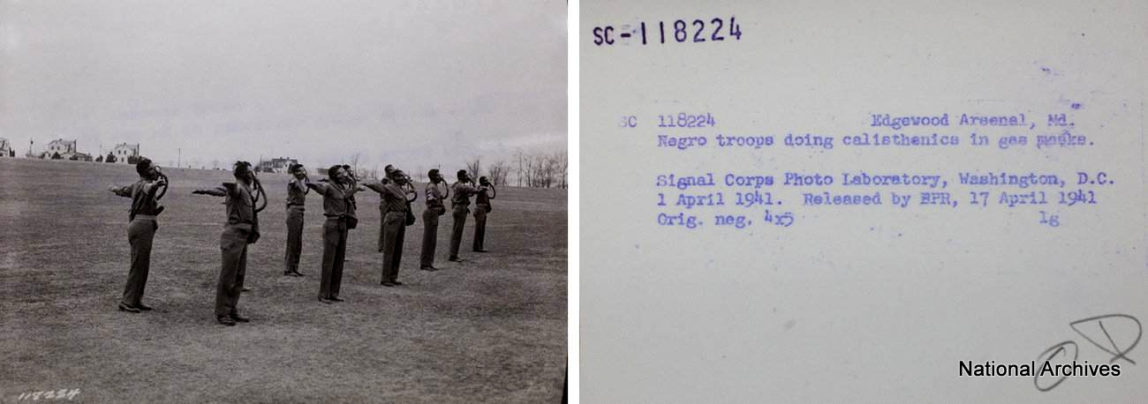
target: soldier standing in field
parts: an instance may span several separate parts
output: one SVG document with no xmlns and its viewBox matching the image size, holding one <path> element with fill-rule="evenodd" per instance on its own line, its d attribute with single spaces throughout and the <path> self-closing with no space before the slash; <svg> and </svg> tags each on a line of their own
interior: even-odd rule
<svg viewBox="0 0 1148 404">
<path fill-rule="evenodd" d="M 472 247 L 474 252 L 483 253 L 488 252 L 484 248 L 485 226 L 488 213 L 492 211 L 490 200 L 495 198 L 492 192 L 493 188 L 486 177 L 479 177 L 480 191 L 476 193 L 475 203 L 476 207 L 474 211 L 475 223 L 475 233 Z"/>
<path fill-rule="evenodd" d="M 444 197 L 442 189 L 448 189 L 446 183 L 438 169 L 431 169 L 428 173 L 429 182 L 425 188 L 425 194 L 426 208 L 422 214 L 423 218 L 424 228 L 420 261 L 420 270 L 434 271 L 439 269 L 433 266 L 434 257 L 437 241 L 438 218 L 445 214 Z"/>
<path fill-rule="evenodd" d="M 358 186 L 359 180 L 350 165 L 341 165 L 342 168 L 353 187 L 356 193 L 365 190 L 365 188 Z M 356 224 L 357 222 L 357 202 L 353 192 L 348 199 L 348 216 L 356 218 Z M 351 227 L 352 230 L 355 227 Z"/>
<path fill-rule="evenodd" d="M 249 322 L 249 319 L 239 315 L 237 305 L 243 286 L 246 269 L 248 244 L 256 243 L 260 235 L 257 214 L 261 209 L 256 206 L 262 198 L 266 207 L 266 197 L 258 183 L 250 163 L 240 160 L 234 164 L 233 174 L 238 182 L 232 183 L 228 182 L 217 188 L 194 190 L 193 194 L 203 194 L 226 198 L 227 221 L 220 237 L 220 244 L 222 255 L 222 265 L 216 293 L 215 313 L 218 323 L 232 327 L 238 322 Z"/>
<path fill-rule="evenodd" d="M 158 166 L 154 165 L 150 159 L 141 157 L 135 167 L 140 180 L 131 185 L 119 187 L 111 186 L 109 190 L 119 196 L 133 198 L 129 216 L 128 236 L 131 249 L 131 260 L 128 278 L 122 298 L 118 306 L 119 310 L 134 313 L 153 310 L 152 308 L 143 304 L 142 300 L 150 267 L 150 256 L 153 239 L 158 226 L 156 218 L 164 209 L 157 202 L 166 192 L 168 184 L 167 178 L 160 171 Z"/>
<path fill-rule="evenodd" d="M 342 167 L 350 179 L 355 185 L 355 192 L 361 192 L 367 190 L 357 184 L 360 182 L 351 166 L 343 164 Z M 355 218 L 355 223 L 357 223 L 357 202 L 355 196 L 352 194 L 349 198 L 347 207 L 348 213 L 348 217 Z M 350 261 L 349 258 L 344 257 L 344 261 Z M 353 229 L 357 227 L 351 226 L 347 229 Z"/>
<path fill-rule="evenodd" d="M 452 195 L 453 221 L 450 255 L 448 260 L 454 262 L 460 262 L 461 260 L 458 255 L 460 247 L 467 214 L 469 214 L 470 196 L 485 189 L 475 186 L 465 169 L 457 172 L 457 182 L 452 185 L 453 197 Z"/>
<path fill-rule="evenodd" d="M 389 287 L 403 284 L 397 278 L 399 271 L 405 231 L 410 214 L 410 200 L 406 198 L 407 192 L 405 188 L 408 184 L 408 179 L 402 170 L 393 169 L 387 171 L 389 181 L 375 184 L 366 184 L 365 186 L 380 193 L 382 206 L 381 211 L 385 214 L 382 218 L 382 232 L 380 236 L 383 243 L 382 285 Z"/>
<path fill-rule="evenodd" d="M 324 248 L 319 296 L 319 301 L 327 304 L 344 301 L 339 296 L 347 242 L 348 230 L 356 227 L 358 220 L 354 215 L 353 196 L 360 188 L 342 165 L 336 165 L 329 168 L 327 173 L 329 181 L 316 183 L 307 181 L 306 185 L 324 197 L 324 215 L 326 219 L 323 229 Z"/>
<path fill-rule="evenodd" d="M 387 205 L 385 199 L 380 198 L 380 203 L 379 207 L 380 213 L 380 224 L 377 248 L 380 253 L 384 252 L 385 236 L 386 233 L 385 228 L 385 218 L 387 214 Z M 392 165 L 389 164 L 384 167 L 384 176 L 381 181 L 382 185 L 387 185 L 390 181 L 391 174 L 394 169 Z M 371 189 L 381 193 L 378 189 L 371 188 Z"/>
<path fill-rule="evenodd" d="M 300 164 L 291 164 L 289 171 L 293 177 L 288 184 L 288 188 L 286 205 L 287 215 L 286 222 L 288 231 L 286 244 L 285 263 L 284 275 L 301 277 L 304 276 L 298 270 L 302 247 L 302 233 L 304 225 L 304 218 L 306 195 L 310 190 L 306 185 L 307 175 L 304 167 Z"/>
</svg>

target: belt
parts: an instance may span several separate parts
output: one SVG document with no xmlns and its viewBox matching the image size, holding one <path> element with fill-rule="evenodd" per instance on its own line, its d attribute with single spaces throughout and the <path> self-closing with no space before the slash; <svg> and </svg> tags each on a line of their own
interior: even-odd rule
<svg viewBox="0 0 1148 404">
<path fill-rule="evenodd" d="M 150 215 L 136 214 L 133 219 L 142 220 L 146 220 L 155 221 L 158 217 L 154 215 Z"/>
</svg>

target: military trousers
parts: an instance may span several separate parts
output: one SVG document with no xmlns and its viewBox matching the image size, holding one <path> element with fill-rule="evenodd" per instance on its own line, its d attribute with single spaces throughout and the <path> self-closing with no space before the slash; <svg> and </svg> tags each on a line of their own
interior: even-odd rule
<svg viewBox="0 0 1148 404">
<path fill-rule="evenodd" d="M 469 210 L 466 205 L 457 205 L 453 207 L 452 217 L 453 215 L 453 221 L 450 251 L 450 258 L 457 259 L 461 243 L 467 215 Z"/>
<path fill-rule="evenodd" d="M 220 236 L 220 244 L 222 255 L 222 266 L 218 282 L 215 309 L 215 315 L 218 317 L 238 315 L 237 308 L 238 301 L 243 287 L 246 269 L 248 240 L 251 232 L 250 226 L 241 224 L 234 225 L 228 224 Z"/>
<path fill-rule="evenodd" d="M 383 223 L 384 247 L 383 251 L 382 282 L 393 282 L 397 280 L 400 265 L 406 225 L 406 211 L 389 211 L 382 221 Z"/>
<path fill-rule="evenodd" d="M 423 217 L 424 229 L 422 241 L 422 247 L 420 259 L 420 267 L 425 268 L 433 266 L 434 258 L 437 242 L 437 234 L 439 214 L 446 209 L 438 205 L 437 207 L 428 207 L 422 214 Z"/>
<path fill-rule="evenodd" d="M 484 250 L 485 229 L 487 216 L 486 205 L 477 205 L 474 211 L 475 223 L 475 229 L 474 238 L 472 246 L 474 251 L 480 251 Z"/>
<path fill-rule="evenodd" d="M 287 208 L 287 216 L 286 220 L 287 230 L 287 236 L 285 258 L 285 273 L 298 272 L 299 265 L 302 247 L 302 234 L 304 226 L 304 207 L 299 205 L 292 205 Z"/>
<path fill-rule="evenodd" d="M 141 303 L 150 269 L 150 257 L 154 236 L 158 226 L 154 216 L 137 215 L 130 223 L 128 227 L 128 236 L 131 249 L 131 262 L 127 281 L 121 302 L 125 305 L 135 307 Z"/>
<path fill-rule="evenodd" d="M 348 232 L 346 218 L 328 217 L 323 227 L 324 250 L 322 264 L 319 298 L 324 299 L 338 298 L 344 265 Z"/>
</svg>

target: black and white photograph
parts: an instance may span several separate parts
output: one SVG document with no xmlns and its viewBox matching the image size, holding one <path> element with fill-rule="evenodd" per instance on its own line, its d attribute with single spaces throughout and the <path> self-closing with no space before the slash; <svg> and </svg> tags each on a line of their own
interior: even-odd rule
<svg viewBox="0 0 1148 404">
<path fill-rule="evenodd" d="M 567 368 L 568 231 L 567 4 L 562 1 L 154 1 L 0 0 L 0 402 L 562 402 Z"/>
</svg>

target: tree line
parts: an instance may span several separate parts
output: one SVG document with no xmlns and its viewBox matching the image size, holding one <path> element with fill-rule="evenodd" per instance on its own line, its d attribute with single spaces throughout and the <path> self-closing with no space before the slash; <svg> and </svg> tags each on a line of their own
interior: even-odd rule
<svg viewBox="0 0 1148 404">
<path fill-rule="evenodd" d="M 543 152 L 533 152 L 529 153 L 519 150 L 514 154 L 512 161 L 498 160 L 488 166 L 484 173 L 481 158 L 474 158 L 466 163 L 467 172 L 477 173 L 481 176 L 486 176 L 495 186 L 512 184 L 519 187 L 548 188 L 568 188 L 568 159 L 565 151 L 547 153 Z M 512 174 L 514 181 L 509 181 Z"/>
<path fill-rule="evenodd" d="M 517 150 L 510 160 L 500 159 L 488 165 L 484 164 L 480 156 L 464 162 L 464 168 L 476 179 L 483 175 L 496 186 L 504 186 L 511 185 L 521 187 L 544 188 L 560 188 L 564 189 L 568 187 L 568 158 L 565 151 L 547 152 L 529 152 Z M 377 166 L 368 166 L 364 163 L 361 153 L 357 153 L 344 160 L 359 179 L 379 179 L 383 171 Z M 413 170 L 405 170 L 415 181 L 427 182 L 426 172 L 430 168 L 444 169 L 440 164 L 433 167 L 417 167 Z M 441 172 L 450 183 L 454 178 L 454 169 Z M 326 167 L 316 167 L 318 175 L 326 175 Z"/>
</svg>

